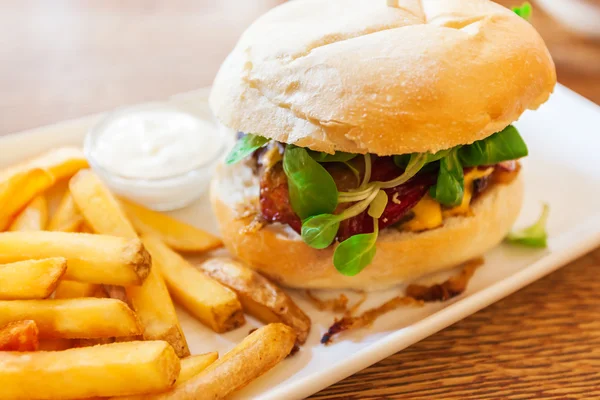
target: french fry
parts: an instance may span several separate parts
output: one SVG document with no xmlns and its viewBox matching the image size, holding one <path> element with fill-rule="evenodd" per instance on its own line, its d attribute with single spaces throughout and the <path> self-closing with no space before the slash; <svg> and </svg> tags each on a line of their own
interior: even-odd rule
<svg viewBox="0 0 600 400">
<path fill-rule="evenodd" d="M 63 279 L 75 280 L 84 282 L 123 285 L 140 285 L 149 273 L 151 261 L 150 257 L 139 239 L 127 239 L 102 235 L 39 231 L 41 232 L 8 232 L 0 233 L 0 263 L 7 263 L 31 259 L 39 259 L 55 257 L 63 257 L 67 259 L 68 267 Z"/>
<path fill-rule="evenodd" d="M 138 316 L 144 328 L 144 340 L 156 340 L 160 339 L 168 341 L 180 357 L 189 355 L 189 349 L 177 317 L 174 306 L 164 281 L 156 267 L 157 261 L 153 261 L 153 267 L 143 285 L 139 286 L 125 285 L 127 298 Z M 94 173 L 88 170 L 81 170 L 69 182 L 70 189 L 74 200 L 89 226 L 97 233 L 119 236 L 127 238 L 137 238 L 137 234 L 116 200 L 112 194 Z"/>
<path fill-rule="evenodd" d="M 55 291 L 54 298 L 57 299 L 66 299 L 79 298 L 94 297 L 103 298 L 108 296 L 102 285 L 83 282 L 81 282 L 62 280 L 59 283 Z"/>
<path fill-rule="evenodd" d="M 165 400 L 223 399 L 233 392 L 243 387 L 269 370 L 289 355 L 296 340 L 296 336 L 292 329 L 285 325 L 278 323 L 274 323 L 257 329 L 229 352 L 193 378 L 165 393 L 144 396 L 144 399 Z"/>
<path fill-rule="evenodd" d="M 127 287 L 126 292 L 130 302 L 144 328 L 143 336 L 145 340 L 155 340 L 160 339 L 165 340 L 171 344 L 179 357 L 184 357 L 190 354 L 187 342 L 182 329 L 179 323 L 174 306 L 168 292 L 167 288 L 156 267 L 157 261 L 154 261 L 154 265 L 145 281 L 143 285 Z"/>
<path fill-rule="evenodd" d="M 63 258 L 50 258 L 39 260 L 29 260 L 7 264 L 0 265 L 0 300 L 37 299 L 47 298 L 55 289 L 60 279 L 64 274 L 67 268 L 67 261 Z"/>
<path fill-rule="evenodd" d="M 182 257 L 167 246 L 157 236 L 144 235 L 142 239 L 147 249 L 151 253 L 156 267 L 164 278 L 170 293 L 177 302 L 182 305 L 202 322 L 216 332 L 220 333 L 228 331 L 243 325 L 245 321 L 241 305 L 234 292 L 204 274 L 195 268 Z"/>
<path fill-rule="evenodd" d="M 35 169 L 41 169 L 47 171 L 57 180 L 73 176 L 78 170 L 89 167 L 87 161 L 83 153 L 79 148 L 71 147 L 62 147 L 51 150 L 36 157 L 18 164 L 9 167 L 0 171 L 0 182 L 16 174 Z"/>
<path fill-rule="evenodd" d="M 150 210 L 127 200 L 121 198 L 121 204 L 134 227 L 141 234 L 151 234 L 159 236 L 162 241 L 170 247 L 178 251 L 187 252 L 202 252 L 214 249 L 222 246 L 222 242 L 218 237 L 161 213 Z"/>
<path fill-rule="evenodd" d="M 55 212 L 48 225 L 48 230 L 52 231 L 73 232 L 78 232 L 83 224 L 84 220 L 76 205 L 70 192 L 67 189 L 62 199 L 56 212 Z"/>
<path fill-rule="evenodd" d="M 20 212 L 9 227 L 8 231 L 35 231 L 44 230 L 47 224 L 48 218 L 48 208 L 46 198 L 42 195 L 37 195 L 27 206 L 24 210 Z"/>
<path fill-rule="evenodd" d="M 69 188 L 76 205 L 84 217 L 87 223 L 96 233 L 113 235 L 128 238 L 137 238 L 137 235 L 133 227 L 120 207 L 120 205 L 109 190 L 91 170 L 80 170 L 69 182 Z"/>
<path fill-rule="evenodd" d="M 55 180 L 53 175 L 41 169 L 34 169 L 15 174 L 2 183 L 0 183 L 0 232 L 6 229 L 15 215 L 37 196 L 54 184 Z"/>
<path fill-rule="evenodd" d="M 203 272 L 217 281 L 235 291 L 245 311 L 265 323 L 281 322 L 291 327 L 296 332 L 299 344 L 303 344 L 306 340 L 311 327 L 311 320 L 282 289 L 261 275 L 237 261 L 227 258 L 214 258 L 207 261 L 200 266 Z"/>
<path fill-rule="evenodd" d="M 39 331 L 34 321 L 30 320 L 26 320 L 24 321 L 18 321 L 10 323 L 4 327 L 0 327 L 0 351 L 17 351 L 21 352 L 30 351 L 37 351 L 39 343 L 38 336 Z M 1 362 L 1 355 L 0 357 L 0 364 Z"/>
<path fill-rule="evenodd" d="M 32 320 L 36 322 L 41 338 L 94 338 L 128 336 L 142 334 L 142 329 L 136 316 L 126 304 L 117 299 L 83 298 L 81 299 L 61 299 L 0 301 L 0 325 L 22 320 Z"/>
<path fill-rule="evenodd" d="M 150 341 L 146 342 L 136 342 L 118 343 L 53 352 L 5 353 L 0 356 L 0 400 L 60 400 L 138 394 L 165 391 L 173 385 L 180 371 L 180 361 L 169 344 L 163 341 Z"/>
<path fill-rule="evenodd" d="M 218 359 L 218 353 L 215 352 L 191 356 L 181 359 L 181 370 L 174 387 L 178 386 L 189 380 L 204 370 L 216 360 Z M 133 396 L 119 396 L 113 397 L 109 400 L 143 400 L 147 397 L 144 395 L 135 395 Z"/>
<path fill-rule="evenodd" d="M 63 299 L 84 298 L 91 297 L 104 298 L 108 297 L 105 289 L 103 285 L 80 282 L 62 280 L 56 289 L 54 295 L 54 299 Z M 114 341 L 114 338 L 99 338 L 95 339 L 62 339 L 66 341 L 65 348 L 80 347 L 111 343 Z M 59 349 L 62 344 L 58 343 Z"/>
<path fill-rule="evenodd" d="M 79 232 L 84 233 L 94 233 L 94 231 L 85 223 L 84 223 L 80 226 L 79 231 Z"/>
<path fill-rule="evenodd" d="M 75 148 L 59 148 L 46 153 L 40 156 L 20 164 L 4 169 L 0 172 L 0 181 L 5 183 L 0 185 L 0 231 L 6 229 L 12 217 L 36 196 L 52 186 L 58 180 L 70 176 L 80 169 L 87 166 L 87 162 L 82 152 Z"/>
<path fill-rule="evenodd" d="M 204 370 L 215 361 L 218 359 L 218 352 L 211 352 L 203 354 L 190 356 L 185 358 L 181 360 L 181 370 L 176 382 L 175 385 L 179 385 L 187 381 L 195 376 Z"/>
</svg>

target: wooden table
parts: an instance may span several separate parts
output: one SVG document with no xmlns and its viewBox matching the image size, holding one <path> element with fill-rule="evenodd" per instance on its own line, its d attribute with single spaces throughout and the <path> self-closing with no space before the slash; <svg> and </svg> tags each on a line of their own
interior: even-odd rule
<svg viewBox="0 0 600 400">
<path fill-rule="evenodd" d="M 119 0 L 56 0 L 3 0 L 0 4 L 0 135 L 110 109 L 120 105 L 162 99 L 169 95 L 209 85 L 219 65 L 239 35 L 251 20 L 282 0 L 179 0 L 175 1 Z M 421 342 L 315 395 L 315 399 L 353 398 L 464 399 L 600 398 L 600 303 L 596 300 L 600 289 L 600 253 L 599 249 L 500 302 Z M 568 34 L 536 9 L 533 21 L 547 41 L 557 63 L 559 81 L 600 104 L 600 46 Z M 519 2 L 506 0 L 507 5 Z"/>
</svg>

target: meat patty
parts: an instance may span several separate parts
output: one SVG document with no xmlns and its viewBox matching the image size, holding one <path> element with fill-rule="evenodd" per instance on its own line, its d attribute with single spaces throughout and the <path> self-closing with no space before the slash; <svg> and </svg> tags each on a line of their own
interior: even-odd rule
<svg viewBox="0 0 600 400">
<path fill-rule="evenodd" d="M 271 150 L 265 149 L 259 156 L 258 161 L 260 178 L 260 204 L 263 217 L 270 222 L 279 222 L 288 225 L 298 232 L 301 232 L 301 220 L 292 209 L 290 201 L 286 175 L 280 162 L 268 167 L 268 163 L 260 159 Z M 427 192 L 430 186 L 434 184 L 438 171 L 424 171 L 405 183 L 396 187 L 385 190 L 390 200 L 383 213 L 379 223 L 380 230 L 398 222 Z M 363 157 L 358 157 L 350 162 L 352 168 L 342 163 L 329 163 L 323 164 L 333 178 L 339 191 L 347 191 L 358 187 L 362 178 L 364 167 Z M 343 221 L 338 232 L 338 240 L 342 241 L 355 234 L 373 232 L 373 221 L 366 211 L 357 216 Z M 392 157 L 375 157 L 372 167 L 371 181 L 385 181 L 393 179 L 402 174 L 403 170 L 394 164 Z M 336 212 L 340 212 L 351 204 L 345 203 L 339 205 Z"/>
</svg>

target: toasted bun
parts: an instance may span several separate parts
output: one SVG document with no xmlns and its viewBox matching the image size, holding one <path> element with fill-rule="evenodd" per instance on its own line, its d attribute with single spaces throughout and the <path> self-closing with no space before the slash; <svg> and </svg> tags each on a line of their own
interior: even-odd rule
<svg viewBox="0 0 600 400">
<path fill-rule="evenodd" d="M 383 155 L 436 151 L 479 140 L 501 130 L 514 121 L 527 109 L 534 109 L 547 100 L 556 82 L 554 64 L 542 39 L 531 25 L 508 9 L 486 0 L 388 0 L 393 6 L 386 5 L 386 0 L 297 0 L 277 7 L 256 21 L 244 34 L 219 71 L 210 98 L 211 107 L 220 121 L 229 128 L 247 133 L 254 133 L 279 141 L 330 153 L 336 150 L 355 153 L 369 152 Z"/>
<path fill-rule="evenodd" d="M 242 163 L 232 166 L 221 166 L 211 186 L 211 201 L 218 220 L 225 245 L 231 253 L 250 266 L 285 286 L 300 288 L 347 288 L 369 290 L 376 290 L 407 282 L 426 274 L 450 268 L 481 255 L 499 243 L 505 236 L 518 216 L 522 201 L 523 187 L 520 175 L 511 184 L 497 184 L 488 189 L 472 203 L 473 216 L 444 219 L 444 227 L 419 233 L 400 232 L 392 228 L 381 231 L 377 244 L 377 252 L 373 262 L 356 277 L 342 276 L 332 264 L 333 248 L 317 250 L 307 246 L 296 232 L 281 224 L 268 224 L 258 231 L 252 228 L 253 216 L 241 217 L 248 208 L 257 207 L 258 197 L 258 182 L 251 169 Z"/>
</svg>

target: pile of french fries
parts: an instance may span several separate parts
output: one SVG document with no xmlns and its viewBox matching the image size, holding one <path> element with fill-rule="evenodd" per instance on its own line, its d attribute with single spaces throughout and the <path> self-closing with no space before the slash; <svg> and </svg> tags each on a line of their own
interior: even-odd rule
<svg viewBox="0 0 600 400">
<path fill-rule="evenodd" d="M 289 355 L 295 344 L 303 344 L 310 330 L 310 320 L 286 294 L 273 283 L 235 260 L 227 258 L 213 258 L 198 266 L 191 264 L 181 253 L 202 254 L 223 245 L 218 238 L 197 228 L 115 196 L 89 168 L 82 152 L 76 148 L 60 148 L 26 162 L 0 171 L 0 399 L 74 399 L 97 398 L 132 399 L 213 399 L 222 398 L 251 382 Z M 245 312 L 268 324 L 253 332 L 221 359 L 215 352 L 192 356 L 175 310 L 174 301 L 218 334 L 243 326 Z M 57 210 L 51 210 L 48 191 L 59 192 L 64 187 Z"/>
</svg>

